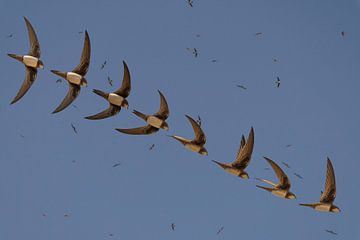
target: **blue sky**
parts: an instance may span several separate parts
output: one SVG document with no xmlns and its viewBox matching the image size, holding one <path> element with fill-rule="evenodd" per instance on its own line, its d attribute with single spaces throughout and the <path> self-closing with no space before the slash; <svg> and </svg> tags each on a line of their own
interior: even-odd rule
<svg viewBox="0 0 360 240">
<path fill-rule="evenodd" d="M 359 98 L 360 30 L 360 1 L 338 1 L 194 0 L 194 7 L 190 9 L 185 0 L 113 1 L 9 1 L 0 0 L 0 64 L 2 71 L 2 86 L 0 90 L 1 137 L 0 168 L 0 239 L 89 239 L 266 239 L 314 239 L 337 238 L 323 231 L 330 228 L 338 233 L 340 239 L 354 239 L 360 235 L 358 226 L 360 183 L 356 178 L 360 165 L 357 157 L 360 116 L 358 106 Z M 210 161 L 233 162 L 242 133 L 247 135 L 251 125 L 255 131 L 255 144 L 253 156 L 248 172 L 251 178 L 260 177 L 275 180 L 274 172 L 263 170 L 268 164 L 261 158 L 266 155 L 277 162 L 286 161 L 292 169 L 283 168 L 290 178 L 297 200 L 283 200 L 256 188 L 254 178 L 246 181 L 227 174 Z M 51 114 L 67 92 L 67 83 L 55 83 L 57 77 L 50 73 L 50 69 L 71 70 L 79 63 L 84 36 L 78 31 L 89 31 L 92 49 L 90 68 L 87 77 L 89 86 L 83 89 L 74 103 L 77 107 L 70 107 L 58 114 Z M 16 104 L 9 105 L 24 79 L 24 67 L 5 54 L 10 53 L 27 53 L 28 45 L 26 27 L 22 16 L 27 16 L 35 28 L 40 42 L 45 69 L 39 71 L 37 80 L 27 94 Z M 123 73 L 122 60 L 127 61 L 132 77 L 132 91 L 129 97 L 129 110 L 123 109 L 116 117 L 100 121 L 90 121 L 82 118 L 106 108 L 108 103 L 90 91 L 94 88 L 110 91 L 119 86 Z M 158 88 L 165 94 L 170 108 L 169 132 L 160 131 L 152 136 L 131 136 L 118 133 L 114 129 L 140 126 L 145 123 L 131 113 L 132 108 L 150 114 L 159 109 Z M 317 202 L 324 187 L 327 155 L 333 161 L 337 183 L 337 197 L 334 203 L 343 210 L 340 214 L 319 213 L 297 205 L 301 202 Z M 199 113 L 207 139 L 208 158 L 189 151 L 165 134 L 175 134 L 191 138 L 194 134 L 184 114 L 196 117 Z M 199 55 L 196 59 L 186 48 L 198 48 Z M 115 87 L 108 86 L 107 76 L 114 80 Z M 281 80 L 280 88 L 274 87 L 277 75 Z M 74 134 L 70 124 L 77 126 L 78 134 Z M 172 222 L 176 224 L 175 232 L 169 229 Z M 106 59 L 107 64 L 102 71 L 99 67 Z M 294 172 L 301 174 L 304 179 L 295 178 Z M 236 84 L 245 85 L 247 90 L 239 89 Z M 223 232 L 216 237 L 216 232 L 223 226 Z M 155 144 L 153 151 L 147 151 L 151 144 Z M 254 36 L 258 31 L 263 33 L 261 37 Z M 121 166 L 112 168 L 119 161 Z"/>
</svg>

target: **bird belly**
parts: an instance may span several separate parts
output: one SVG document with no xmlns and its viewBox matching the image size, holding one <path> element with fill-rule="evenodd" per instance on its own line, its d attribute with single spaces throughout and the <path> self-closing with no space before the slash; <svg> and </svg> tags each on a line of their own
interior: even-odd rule
<svg viewBox="0 0 360 240">
<path fill-rule="evenodd" d="M 162 125 L 164 121 L 154 116 L 149 116 L 147 119 L 147 123 L 152 126 L 157 128 L 161 128 L 161 124 Z"/>
<path fill-rule="evenodd" d="M 38 58 L 32 56 L 26 55 L 24 56 L 23 57 L 23 62 L 26 66 L 36 68 L 38 64 Z"/>
<path fill-rule="evenodd" d="M 230 168 L 224 168 L 225 171 L 236 176 L 239 176 L 240 174 L 240 170 L 234 168 L 228 167 Z"/>
<path fill-rule="evenodd" d="M 283 198 L 285 198 L 287 194 L 287 191 L 279 189 L 276 189 L 271 192 L 271 193 L 276 196 Z"/>
<path fill-rule="evenodd" d="M 190 150 L 194 152 L 200 152 L 201 148 L 201 146 L 194 144 L 185 144 L 185 147 Z"/>
<path fill-rule="evenodd" d="M 76 73 L 71 72 L 67 72 L 66 78 L 69 82 L 77 85 L 81 85 L 81 81 L 83 77 L 80 75 Z"/>
<path fill-rule="evenodd" d="M 110 93 L 108 97 L 108 101 L 112 104 L 117 106 L 121 106 L 123 102 L 124 98 L 122 96 L 112 93 Z"/>
<path fill-rule="evenodd" d="M 330 212 L 331 206 L 330 204 L 320 204 L 316 206 L 315 205 L 315 210 L 317 210 L 323 212 Z"/>
</svg>

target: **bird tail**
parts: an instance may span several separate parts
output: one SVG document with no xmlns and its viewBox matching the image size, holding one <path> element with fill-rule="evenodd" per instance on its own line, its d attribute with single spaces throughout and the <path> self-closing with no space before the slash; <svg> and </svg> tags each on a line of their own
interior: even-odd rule
<svg viewBox="0 0 360 240">
<path fill-rule="evenodd" d="M 258 185 L 255 186 L 262 189 L 263 189 L 269 192 L 272 192 L 270 191 L 275 190 L 273 188 L 265 187 Z"/>
<path fill-rule="evenodd" d="M 133 113 L 139 117 L 146 121 L 147 119 L 147 115 L 144 114 L 136 110 L 133 110 Z"/>
<path fill-rule="evenodd" d="M 23 56 L 21 55 L 12 54 L 8 54 L 8 56 L 13 58 L 21 62 L 22 62 L 23 58 Z"/>
<path fill-rule="evenodd" d="M 100 90 L 94 89 L 93 88 L 93 92 L 98 95 L 106 99 L 107 99 L 107 96 L 108 94 Z"/>
</svg>

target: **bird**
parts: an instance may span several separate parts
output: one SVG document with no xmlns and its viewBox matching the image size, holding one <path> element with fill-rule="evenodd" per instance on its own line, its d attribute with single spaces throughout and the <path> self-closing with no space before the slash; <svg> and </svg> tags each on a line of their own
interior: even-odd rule
<svg viewBox="0 0 360 240">
<path fill-rule="evenodd" d="M 248 89 L 243 85 L 241 85 L 237 84 L 236 86 L 245 90 Z"/>
<path fill-rule="evenodd" d="M 124 69 L 123 79 L 121 87 L 116 90 L 115 92 L 109 93 L 101 91 L 102 90 L 93 89 L 93 92 L 107 100 L 109 103 L 109 107 L 103 111 L 94 115 L 85 117 L 85 119 L 94 120 L 98 120 L 110 117 L 115 115 L 119 113 L 121 109 L 121 107 L 128 109 L 129 104 L 126 98 L 129 96 L 131 89 L 131 79 L 129 70 L 127 65 L 125 61 L 123 61 L 123 65 Z"/>
<path fill-rule="evenodd" d="M 107 62 L 106 59 L 101 65 L 100 69 L 102 70 L 102 68 L 103 70 Z"/>
<path fill-rule="evenodd" d="M 193 53 L 194 57 L 198 57 L 198 50 L 195 48 L 193 48 Z"/>
<path fill-rule="evenodd" d="M 5 37 L 7 38 L 12 38 L 13 36 L 13 34 L 10 34 Z"/>
<path fill-rule="evenodd" d="M 19 61 L 24 64 L 26 71 L 26 75 L 24 80 L 17 94 L 11 102 L 10 104 L 13 104 L 21 99 L 27 92 L 35 81 L 37 76 L 37 69 L 44 69 L 44 64 L 40 59 L 41 51 L 39 42 L 35 31 L 29 20 L 25 16 L 24 18 L 28 32 L 30 47 L 29 51 L 26 55 L 8 54 L 8 56 L 13 58 Z"/>
<path fill-rule="evenodd" d="M 299 205 L 312 208 L 318 211 L 327 212 L 332 212 L 336 213 L 341 211 L 339 207 L 335 206 L 333 203 L 335 199 L 336 195 L 336 186 L 335 175 L 333 167 L 331 160 L 327 157 L 327 171 L 326 175 L 325 188 L 324 192 L 322 192 L 319 203 L 303 204 L 302 203 Z"/>
<path fill-rule="evenodd" d="M 184 145 L 187 149 L 191 151 L 196 152 L 202 155 L 208 155 L 208 152 L 204 146 L 206 142 L 206 136 L 205 134 L 199 125 L 194 119 L 187 115 L 185 115 L 191 124 L 196 137 L 192 140 L 184 138 L 179 136 L 173 135 L 169 136 L 177 140 Z"/>
<path fill-rule="evenodd" d="M 276 81 L 275 82 L 278 89 L 280 86 L 280 84 L 281 82 L 279 77 L 278 76 Z"/>
<path fill-rule="evenodd" d="M 273 57 L 273 62 L 278 62 L 278 59 L 274 58 Z"/>
<path fill-rule="evenodd" d="M 73 129 L 74 133 L 78 134 L 76 133 L 78 133 L 76 128 L 71 122 L 71 126 Z"/>
<path fill-rule="evenodd" d="M 218 235 L 223 231 L 224 227 L 223 226 L 217 231 L 216 235 Z"/>
<path fill-rule="evenodd" d="M 117 167 L 121 165 L 121 163 L 117 163 L 112 166 L 113 167 Z"/>
<path fill-rule="evenodd" d="M 276 196 L 283 198 L 290 199 L 296 199 L 296 197 L 294 193 L 290 192 L 291 183 L 288 177 L 278 165 L 273 161 L 270 158 L 264 157 L 270 165 L 276 174 L 277 178 L 278 178 L 280 183 L 276 184 L 268 180 L 260 179 L 258 178 L 256 179 L 274 186 L 272 188 L 268 187 L 265 187 L 257 185 L 256 186 L 269 192 Z"/>
<path fill-rule="evenodd" d="M 150 148 L 149 146 L 149 151 L 151 151 L 155 146 L 155 144 L 151 144 Z"/>
<path fill-rule="evenodd" d="M 227 172 L 243 179 L 249 179 L 249 176 L 245 169 L 249 164 L 251 160 L 254 144 L 254 130 L 252 126 L 251 128 L 247 139 L 246 141 L 244 135 L 242 135 L 240 143 L 240 146 L 235 160 L 231 163 L 221 163 L 217 161 L 213 160 L 212 161 L 221 167 Z"/>
<path fill-rule="evenodd" d="M 63 110 L 69 106 L 77 97 L 79 95 L 81 86 L 87 86 L 87 81 L 85 78 L 85 76 L 88 71 L 90 63 L 91 47 L 90 43 L 90 39 L 87 31 L 85 31 L 85 36 L 83 48 L 81 57 L 80 62 L 72 71 L 68 72 L 63 72 L 56 70 L 51 70 L 51 72 L 67 80 L 69 85 L 68 93 L 60 104 L 52 113 L 57 113 Z"/>
<path fill-rule="evenodd" d="M 293 174 L 300 179 L 304 179 L 303 178 L 300 174 L 296 173 Z"/>
<path fill-rule="evenodd" d="M 260 32 L 256 32 L 258 33 L 253 34 L 258 37 L 262 35 L 264 33 Z"/>
<path fill-rule="evenodd" d="M 59 77 L 56 81 L 56 83 L 61 83 L 62 81 L 61 77 L 60 79 Z"/>
<path fill-rule="evenodd" d="M 284 147 L 288 148 L 292 146 L 292 144 L 288 144 Z"/>
<path fill-rule="evenodd" d="M 212 63 L 215 63 L 219 61 L 216 59 L 211 60 Z"/>
<path fill-rule="evenodd" d="M 341 31 L 342 38 L 343 37 L 345 36 L 345 32 L 343 31 Z"/>
<path fill-rule="evenodd" d="M 285 167 L 290 168 L 291 168 L 289 164 L 283 161 L 281 162 Z"/>
<path fill-rule="evenodd" d="M 325 229 L 325 231 L 333 235 L 338 235 L 338 233 L 337 233 L 332 230 Z"/>
<path fill-rule="evenodd" d="M 133 111 L 133 113 L 147 122 L 147 125 L 140 127 L 128 129 L 122 129 L 116 128 L 117 131 L 127 134 L 134 135 L 146 135 L 154 133 L 161 129 L 168 131 L 169 129 L 168 123 L 166 121 L 170 114 L 168 105 L 166 100 L 163 94 L 162 94 L 159 89 L 158 92 L 160 96 L 160 107 L 159 111 L 152 115 L 147 115 L 140 112 L 136 110 Z"/>
<path fill-rule="evenodd" d="M 171 223 L 171 228 L 174 232 L 176 226 L 175 223 Z"/>
<path fill-rule="evenodd" d="M 188 3 L 190 7 L 193 7 L 193 0 L 187 0 Z"/>
<path fill-rule="evenodd" d="M 107 80 L 110 86 L 113 86 L 113 81 L 108 75 Z"/>
<path fill-rule="evenodd" d="M 73 104 L 72 103 L 72 107 L 78 109 L 77 105 Z"/>
<path fill-rule="evenodd" d="M 199 114 L 196 121 L 197 122 L 200 127 L 201 127 L 202 121 L 201 117 L 200 116 Z"/>
</svg>

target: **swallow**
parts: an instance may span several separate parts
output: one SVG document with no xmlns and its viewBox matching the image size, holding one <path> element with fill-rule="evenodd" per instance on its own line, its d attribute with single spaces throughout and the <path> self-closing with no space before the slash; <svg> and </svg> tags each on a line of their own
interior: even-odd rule
<svg viewBox="0 0 360 240">
<path fill-rule="evenodd" d="M 248 174 L 245 170 L 246 168 L 249 164 L 251 160 L 254 144 L 254 132 L 253 127 L 251 127 L 247 140 L 245 140 L 245 136 L 243 134 L 240 142 L 240 146 L 235 160 L 231 163 L 221 163 L 214 160 L 211 160 L 225 170 L 227 172 L 243 179 L 249 179 L 249 175 Z"/>
<path fill-rule="evenodd" d="M 107 62 L 105 59 L 104 63 L 101 64 L 100 70 L 104 69 L 105 66 Z"/>
<path fill-rule="evenodd" d="M 281 82 L 279 77 L 278 76 L 276 81 L 275 82 L 278 89 L 280 86 L 280 84 Z"/>
<path fill-rule="evenodd" d="M 275 162 L 270 159 L 266 157 L 264 157 L 270 165 L 274 171 L 279 181 L 278 185 L 268 180 L 261 179 L 257 179 L 263 182 L 267 183 L 273 186 L 272 188 L 268 187 L 265 187 L 257 185 L 256 186 L 269 192 L 276 196 L 283 198 L 290 199 L 296 199 L 296 197 L 290 190 L 291 185 L 288 177 L 283 171 Z"/>
<path fill-rule="evenodd" d="M 288 148 L 292 146 L 292 144 L 288 144 L 284 147 Z"/>
<path fill-rule="evenodd" d="M 290 165 L 283 161 L 281 162 L 285 167 L 290 168 L 291 168 Z"/>
<path fill-rule="evenodd" d="M 113 167 L 117 167 L 121 165 L 121 163 L 117 163 L 112 166 Z"/>
<path fill-rule="evenodd" d="M 102 90 L 93 89 L 93 92 L 107 100 L 109 104 L 109 107 L 103 111 L 97 114 L 91 116 L 85 117 L 85 119 L 94 120 L 98 120 L 106 118 L 111 117 L 119 113 L 121 109 L 121 107 L 128 109 L 128 102 L 126 98 L 129 96 L 131 89 L 131 79 L 129 70 L 127 65 L 124 60 L 123 62 L 124 70 L 123 79 L 121 87 L 116 90 L 115 92 L 109 93 L 101 91 Z"/>
<path fill-rule="evenodd" d="M 76 133 L 77 134 L 78 133 L 76 128 L 72 123 L 71 126 L 75 134 Z"/>
<path fill-rule="evenodd" d="M 176 227 L 175 223 L 172 223 L 171 226 L 171 228 L 174 232 L 175 229 L 175 225 Z"/>
<path fill-rule="evenodd" d="M 300 174 L 296 173 L 293 174 L 300 179 L 304 179 L 303 178 Z"/>
<path fill-rule="evenodd" d="M 261 32 L 256 32 L 258 33 L 253 34 L 258 37 L 262 36 L 263 33 Z"/>
<path fill-rule="evenodd" d="M 273 57 L 273 62 L 278 62 L 278 59 L 274 58 Z"/>
<path fill-rule="evenodd" d="M 194 119 L 187 115 L 185 115 L 191 124 L 196 137 L 192 140 L 184 138 L 179 136 L 173 135 L 169 136 L 177 140 L 182 144 L 189 150 L 195 152 L 196 152 L 202 155 L 208 155 L 208 152 L 204 146 L 206 142 L 206 136 L 205 134 L 199 125 Z"/>
<path fill-rule="evenodd" d="M 198 51 L 195 47 L 193 50 L 193 53 L 194 57 L 198 57 Z"/>
<path fill-rule="evenodd" d="M 117 128 L 116 130 L 123 133 L 133 135 L 146 135 L 154 133 L 161 129 L 168 131 L 169 127 L 167 122 L 166 121 L 170 114 L 168 105 L 166 100 L 163 94 L 158 90 L 158 92 L 160 96 L 160 108 L 158 112 L 152 115 L 147 115 L 140 112 L 136 110 L 133 111 L 133 113 L 147 122 L 147 125 L 142 127 L 127 129 L 121 129 Z"/>
<path fill-rule="evenodd" d="M 30 47 L 28 54 L 24 55 L 10 54 L 7 55 L 19 61 L 24 64 L 26 72 L 25 78 L 17 94 L 11 102 L 10 104 L 13 104 L 19 100 L 25 95 L 32 85 L 36 79 L 37 75 L 37 68 L 43 69 L 44 65 L 40 58 L 41 53 L 40 46 L 37 36 L 33 27 L 29 21 L 25 16 L 24 18 L 28 32 Z"/>
<path fill-rule="evenodd" d="M 149 151 L 151 151 L 155 146 L 155 144 L 151 144 L 150 148 L 149 146 Z"/>
<path fill-rule="evenodd" d="M 107 80 L 110 86 L 113 86 L 113 81 L 108 75 Z"/>
<path fill-rule="evenodd" d="M 56 83 L 61 83 L 62 81 L 62 79 L 60 78 L 56 80 Z"/>
<path fill-rule="evenodd" d="M 187 0 L 190 7 L 193 7 L 193 0 Z"/>
<path fill-rule="evenodd" d="M 64 214 L 64 217 L 69 217 L 69 214 Z"/>
<path fill-rule="evenodd" d="M 342 38 L 343 37 L 345 36 L 345 32 L 343 31 L 341 31 Z"/>
<path fill-rule="evenodd" d="M 223 226 L 217 231 L 216 235 L 218 235 L 223 231 L 224 227 Z"/>
<path fill-rule="evenodd" d="M 211 60 L 212 63 L 215 63 L 219 61 L 216 59 Z"/>
<path fill-rule="evenodd" d="M 241 85 L 237 84 L 236 86 L 243 89 L 243 90 L 247 90 L 247 88 L 243 85 Z"/>
<path fill-rule="evenodd" d="M 87 86 L 87 81 L 85 78 L 85 76 L 88 71 L 90 63 L 91 48 L 89 36 L 87 31 L 85 31 L 85 36 L 83 48 L 81 57 L 80 62 L 72 71 L 68 72 L 63 72 L 56 70 L 51 70 L 51 72 L 67 80 L 69 85 L 68 93 L 60 104 L 52 113 L 57 113 L 63 110 L 69 106 L 77 97 L 79 95 L 81 86 Z"/>
<path fill-rule="evenodd" d="M 328 157 L 327 160 L 327 169 L 325 185 L 325 189 L 322 193 L 320 197 L 320 201 L 318 203 L 304 204 L 299 204 L 302 206 L 310 207 L 318 211 L 327 212 L 336 212 L 334 213 L 340 212 L 340 208 L 339 208 L 332 203 L 334 202 L 336 195 L 336 186 L 335 175 L 333 167 L 330 159 Z"/>
<path fill-rule="evenodd" d="M 332 230 L 326 230 L 328 229 L 324 230 L 328 233 L 332 234 L 333 235 L 338 235 L 338 233 L 337 233 Z"/>
<path fill-rule="evenodd" d="M 200 127 L 201 127 L 202 120 L 199 114 L 196 121 L 197 122 Z"/>
<path fill-rule="evenodd" d="M 7 38 L 12 38 L 13 36 L 13 34 L 10 34 L 5 37 Z"/>
</svg>

